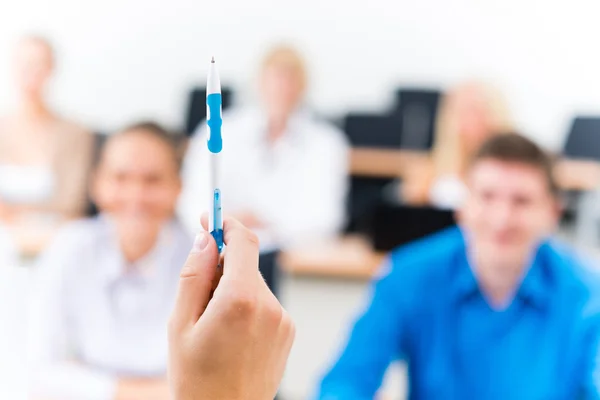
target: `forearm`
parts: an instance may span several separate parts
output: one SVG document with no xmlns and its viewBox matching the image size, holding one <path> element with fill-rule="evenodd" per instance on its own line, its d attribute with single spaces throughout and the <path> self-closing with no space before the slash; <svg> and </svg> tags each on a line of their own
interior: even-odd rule
<svg viewBox="0 0 600 400">
<path fill-rule="evenodd" d="M 114 400 L 170 400 L 169 387 L 166 378 L 150 379 L 128 378 L 122 378 L 117 382 Z"/>
</svg>

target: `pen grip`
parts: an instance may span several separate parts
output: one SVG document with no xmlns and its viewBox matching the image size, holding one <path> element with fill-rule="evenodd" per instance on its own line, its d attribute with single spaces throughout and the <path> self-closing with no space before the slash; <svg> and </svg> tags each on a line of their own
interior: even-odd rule
<svg viewBox="0 0 600 400">
<path fill-rule="evenodd" d="M 219 153 L 222 149 L 222 138 L 221 134 L 222 120 L 221 111 L 222 99 L 220 93 L 214 93 L 207 96 L 208 117 L 207 124 L 209 128 L 208 147 L 209 151 L 213 153 Z"/>
</svg>

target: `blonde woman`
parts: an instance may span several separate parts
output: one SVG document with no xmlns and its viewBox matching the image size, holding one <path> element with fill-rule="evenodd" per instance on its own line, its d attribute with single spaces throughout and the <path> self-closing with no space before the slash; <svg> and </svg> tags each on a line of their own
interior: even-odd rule
<svg viewBox="0 0 600 400">
<path fill-rule="evenodd" d="M 464 187 L 463 180 L 469 159 L 484 141 L 497 133 L 510 131 L 512 126 L 504 98 L 495 88 L 478 82 L 467 82 L 451 90 L 444 98 L 438 113 L 435 140 L 431 156 L 424 162 L 408 171 L 401 187 L 402 200 L 410 204 L 430 204 L 436 207 L 453 209 L 459 206 L 464 196 Z"/>
<path fill-rule="evenodd" d="M 10 220 L 18 219 L 33 214 L 51 214 L 60 220 L 83 216 L 86 204 L 86 181 L 91 161 L 93 138 L 89 131 L 75 123 L 65 119 L 54 110 L 47 100 L 47 90 L 55 68 L 55 55 L 51 44 L 44 38 L 37 36 L 28 36 L 21 39 L 17 45 L 14 57 L 14 68 L 17 93 L 17 102 L 14 112 L 0 118 L 0 203 L 4 204 L 0 217 Z"/>
</svg>

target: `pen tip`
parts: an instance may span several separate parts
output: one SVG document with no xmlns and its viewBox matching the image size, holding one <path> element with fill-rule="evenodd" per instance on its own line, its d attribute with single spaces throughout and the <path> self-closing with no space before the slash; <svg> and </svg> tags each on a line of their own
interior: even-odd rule
<svg viewBox="0 0 600 400">
<path fill-rule="evenodd" d="M 214 56 L 212 56 L 211 61 L 211 63 L 215 63 Z"/>
</svg>

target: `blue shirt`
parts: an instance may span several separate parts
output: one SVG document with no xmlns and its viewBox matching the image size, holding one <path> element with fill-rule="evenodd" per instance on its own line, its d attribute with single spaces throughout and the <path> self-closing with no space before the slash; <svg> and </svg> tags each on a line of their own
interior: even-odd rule
<svg viewBox="0 0 600 400">
<path fill-rule="evenodd" d="M 549 242 L 540 245 L 533 261 L 509 306 L 500 311 L 491 308 L 482 294 L 468 262 L 463 234 L 457 227 L 395 250 L 390 254 L 386 272 L 373 284 L 371 304 L 355 324 L 348 343 L 339 360 L 322 381 L 319 398 L 325 400 L 352 400 L 373 398 L 390 363 L 401 356 L 408 362 L 410 399 L 476 399 L 497 400 L 598 399 L 598 341 L 600 330 L 597 298 L 597 281 L 594 274 L 565 249 Z"/>
</svg>

